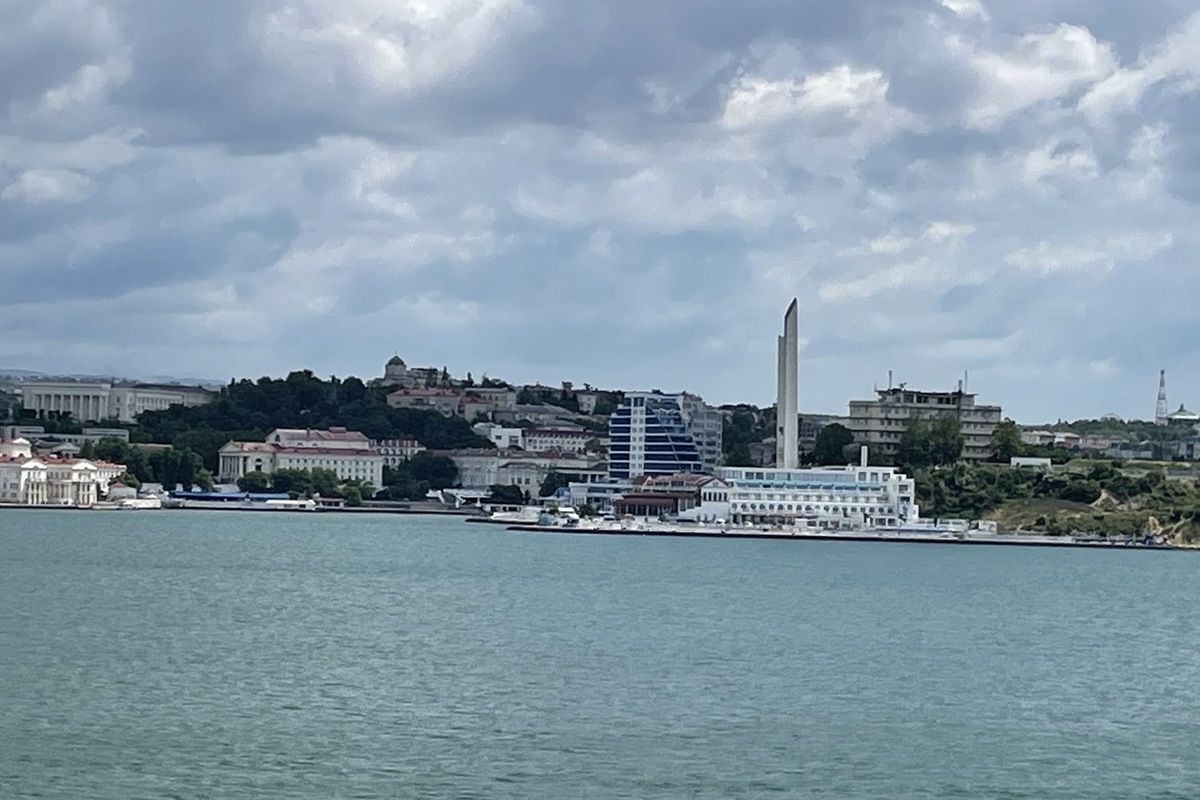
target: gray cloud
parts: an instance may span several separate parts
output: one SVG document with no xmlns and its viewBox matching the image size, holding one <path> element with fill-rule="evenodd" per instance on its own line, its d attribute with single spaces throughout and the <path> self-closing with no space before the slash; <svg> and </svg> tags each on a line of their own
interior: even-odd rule
<svg viewBox="0 0 1200 800">
<path fill-rule="evenodd" d="M 1115 0 L 903 0 L 697 2 L 684 9 L 630 0 L 591 4 L 554 0 L 452 0 L 436 5 L 363 0 L 215 0 L 201 5 L 171 0 L 17 0 L 0 8 L 0 364 L 53 370 L 255 375 L 308 366 L 322 373 L 373 375 L 388 356 L 520 379 L 692 389 L 716 401 L 770 402 L 778 316 L 792 295 L 800 297 L 803 337 L 802 406 L 834 412 L 894 371 L 899 381 L 948 388 L 968 369 L 972 387 L 1023 419 L 1151 411 L 1157 368 L 1168 368 L 1173 399 L 1200 392 L 1190 368 L 1197 341 L 1190 304 L 1200 130 L 1193 53 L 1200 40 L 1193 4 L 1172 1 L 1137 9 Z"/>
</svg>

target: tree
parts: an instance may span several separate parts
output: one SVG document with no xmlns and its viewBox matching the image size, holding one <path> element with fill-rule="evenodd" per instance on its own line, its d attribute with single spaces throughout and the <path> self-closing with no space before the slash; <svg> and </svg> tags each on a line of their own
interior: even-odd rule
<svg viewBox="0 0 1200 800">
<path fill-rule="evenodd" d="M 734 467 L 746 467 L 755 466 L 748 444 L 742 442 L 738 442 L 728 449 L 724 457 L 725 466 Z"/>
<path fill-rule="evenodd" d="M 263 472 L 259 471 L 253 471 L 247 473 L 237 480 L 238 487 L 241 491 L 248 492 L 264 492 L 271 488 L 270 476 Z"/>
<path fill-rule="evenodd" d="M 426 450 L 417 453 L 404 464 L 414 480 L 427 482 L 431 488 L 439 490 L 453 487 L 458 479 L 458 467 L 449 457 L 430 454 Z"/>
<path fill-rule="evenodd" d="M 113 463 L 125 463 L 130 447 L 122 440 L 115 437 L 103 437 L 93 447 L 94 458 Z"/>
<path fill-rule="evenodd" d="M 522 505 L 525 501 L 525 494 L 518 486 L 512 485 L 492 485 L 489 489 L 491 502 L 512 505 Z"/>
<path fill-rule="evenodd" d="M 1024 449 L 1019 428 L 1011 419 L 1005 419 L 997 425 L 992 435 L 989 447 L 991 454 L 990 460 L 1007 464 L 1014 457 L 1020 456 Z"/>
<path fill-rule="evenodd" d="M 341 481 L 335 470 L 324 468 L 315 468 L 310 471 L 312 486 L 312 494 L 324 497 L 336 497 L 341 496 L 340 488 Z"/>
<path fill-rule="evenodd" d="M 141 487 L 141 481 L 136 476 L 129 473 L 129 472 L 125 472 L 117 476 L 115 480 L 125 484 L 127 486 L 137 489 Z"/>
<path fill-rule="evenodd" d="M 540 404 L 537 398 L 528 388 L 522 388 L 517 395 L 516 402 L 520 405 L 529 405 Z"/>
<path fill-rule="evenodd" d="M 849 429 L 837 422 L 824 426 L 819 430 L 815 440 L 813 451 L 813 457 L 815 464 L 823 466 L 842 465 L 846 463 L 846 448 L 853 444 L 854 436 Z"/>
<path fill-rule="evenodd" d="M 214 490 L 215 486 L 215 482 L 212 473 L 205 468 L 200 468 L 196 473 L 193 480 L 194 485 L 204 492 L 210 492 Z"/>
<path fill-rule="evenodd" d="M 312 476 L 309 470 L 293 469 L 281 469 L 271 474 L 272 487 L 275 491 L 293 493 L 298 495 L 310 496 L 313 492 Z"/>
<path fill-rule="evenodd" d="M 917 470 L 926 468 L 932 464 L 930 425 L 925 421 L 915 417 L 908 424 L 900 436 L 896 452 L 896 460 L 898 464 Z"/>
<path fill-rule="evenodd" d="M 938 465 L 952 465 L 960 460 L 965 444 L 965 439 L 962 432 L 961 424 L 956 416 L 948 414 L 939 417 L 935 420 L 930 429 L 930 454 L 932 458 L 932 463 Z"/>
<path fill-rule="evenodd" d="M 80 451 L 79 456 L 81 459 L 92 460 L 96 458 L 95 445 L 92 440 L 86 440 L 83 444 Z"/>
<path fill-rule="evenodd" d="M 595 405 L 594 414 L 598 416 L 610 416 L 623 401 L 623 395 L 612 392 L 604 392 L 598 394 L 596 398 Z"/>
<path fill-rule="evenodd" d="M 539 491 L 539 496 L 544 497 L 548 497 L 554 494 L 561 488 L 566 488 L 569 484 L 569 479 L 564 475 L 552 469 L 547 474 L 541 484 Z"/>
</svg>

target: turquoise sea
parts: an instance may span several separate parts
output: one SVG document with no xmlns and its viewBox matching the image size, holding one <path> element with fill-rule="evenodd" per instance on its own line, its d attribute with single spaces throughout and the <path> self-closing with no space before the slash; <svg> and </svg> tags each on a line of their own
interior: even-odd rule
<svg viewBox="0 0 1200 800">
<path fill-rule="evenodd" d="M 1200 554 L 816 542 L 596 537 L 518 533 L 441 518 L 237 512 L 101 512 L 0 510 L 0 799 L 134 800 L 140 798 L 834 798 L 1200 799 Z"/>
</svg>

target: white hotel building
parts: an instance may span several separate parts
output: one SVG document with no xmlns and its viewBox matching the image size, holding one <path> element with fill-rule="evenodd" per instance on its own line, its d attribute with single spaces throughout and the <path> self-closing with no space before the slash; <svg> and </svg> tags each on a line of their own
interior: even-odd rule
<svg viewBox="0 0 1200 800">
<path fill-rule="evenodd" d="M 699 518 L 724 519 L 736 525 L 770 525 L 812 527 L 829 530 L 852 530 L 870 526 L 895 527 L 916 523 L 919 517 L 914 480 L 890 467 L 846 466 L 789 469 L 741 468 L 723 468 L 717 471 L 722 486 L 717 502 L 702 502 L 695 513 Z"/>
<path fill-rule="evenodd" d="M 359 480 L 371 483 L 375 487 L 383 487 L 383 471 L 387 458 L 375 448 L 364 434 L 337 427 L 328 430 L 306 429 L 277 429 L 268 434 L 265 442 L 229 442 L 219 450 L 219 480 L 231 483 L 251 472 L 272 473 L 281 469 L 310 470 L 317 468 L 333 470 L 341 480 Z"/>
</svg>

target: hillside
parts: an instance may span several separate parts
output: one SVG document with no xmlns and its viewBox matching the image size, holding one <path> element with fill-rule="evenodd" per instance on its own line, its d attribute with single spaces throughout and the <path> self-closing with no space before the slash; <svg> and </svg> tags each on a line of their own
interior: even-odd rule
<svg viewBox="0 0 1200 800">
<path fill-rule="evenodd" d="M 917 490 L 923 517 L 953 516 L 994 520 L 1003 531 L 1027 530 L 1055 534 L 1075 531 L 1111 535 L 1165 532 L 1183 542 L 1200 541 L 1200 486 L 1191 471 L 1171 465 L 1143 462 L 1131 465 L 1105 461 L 1090 461 L 1055 467 L 1046 471 L 1019 470 L 1000 464 L 942 467 L 918 473 Z"/>
</svg>

